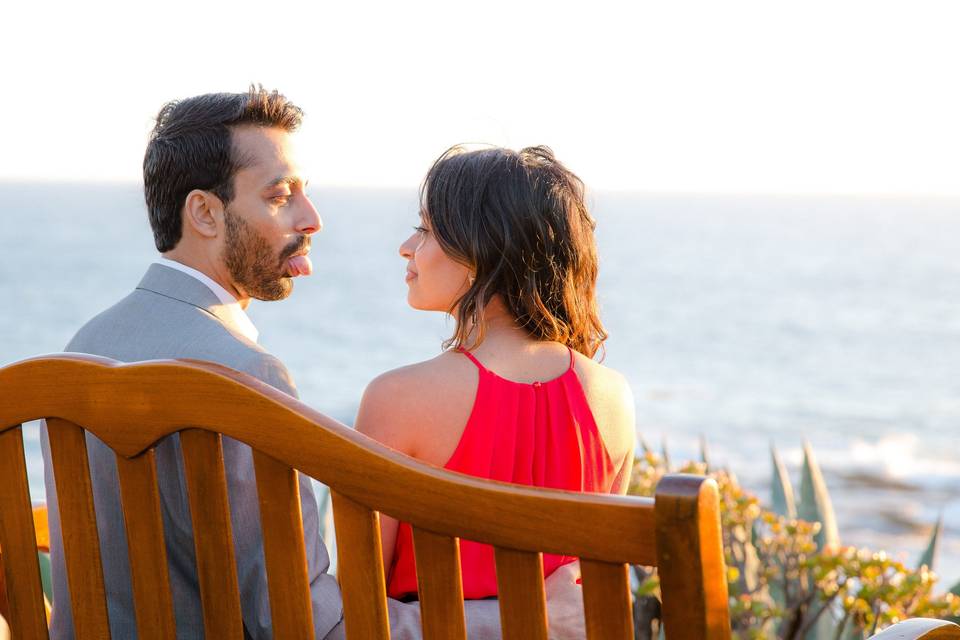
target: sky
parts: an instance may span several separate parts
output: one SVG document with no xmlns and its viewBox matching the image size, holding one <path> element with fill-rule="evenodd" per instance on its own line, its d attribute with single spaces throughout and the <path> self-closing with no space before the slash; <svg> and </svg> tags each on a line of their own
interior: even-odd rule
<svg viewBox="0 0 960 640">
<path fill-rule="evenodd" d="M 685 193 L 841 193 L 879 195 L 960 196 L 960 36 L 960 4 L 954 0 L 706 1 L 641 2 L 492 0 L 487 2 L 213 2 L 173 0 L 161 3 L 111 2 L 15 2 L 0 8 L 0 67 L 6 84 L 0 104 L 0 180 L 137 181 L 151 120 L 166 100 L 214 91 L 244 91 L 252 81 L 277 89 L 302 106 L 307 115 L 298 143 L 309 179 L 321 186 L 416 187 L 434 158 L 455 142 L 481 142 L 514 147 L 545 143 L 594 189 Z"/>
</svg>

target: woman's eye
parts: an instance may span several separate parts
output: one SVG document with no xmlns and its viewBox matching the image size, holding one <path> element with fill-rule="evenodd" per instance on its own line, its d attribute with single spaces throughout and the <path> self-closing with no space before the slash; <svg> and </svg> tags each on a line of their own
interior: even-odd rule
<svg viewBox="0 0 960 640">
<path fill-rule="evenodd" d="M 421 234 L 426 234 L 428 231 L 428 229 L 422 226 L 415 226 L 414 229 L 417 233 Z"/>
</svg>

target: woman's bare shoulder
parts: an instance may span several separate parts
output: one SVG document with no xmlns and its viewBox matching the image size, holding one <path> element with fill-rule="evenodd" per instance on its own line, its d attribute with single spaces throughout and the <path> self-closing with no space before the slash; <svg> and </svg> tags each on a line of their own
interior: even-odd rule
<svg viewBox="0 0 960 640">
<path fill-rule="evenodd" d="M 574 365 L 585 392 L 591 392 L 607 399 L 633 400 L 629 384 L 624 376 L 618 371 L 602 364 L 576 351 Z"/>
<path fill-rule="evenodd" d="M 379 375 L 369 383 L 363 395 L 355 424 L 357 430 L 387 445 L 411 455 L 417 455 L 421 443 L 429 439 L 436 430 L 444 428 L 462 416 L 464 404 L 472 399 L 476 386 L 476 371 L 472 364 L 459 354 L 446 352 L 432 359 L 391 370 Z"/>
<path fill-rule="evenodd" d="M 472 368 L 471 363 L 457 353 L 445 352 L 431 359 L 404 366 L 382 373 L 369 383 L 365 395 L 373 393 L 379 400 L 384 397 L 401 402 L 416 401 L 421 395 L 433 395 L 431 389 L 450 385 L 460 378 Z"/>
<path fill-rule="evenodd" d="M 601 435 L 608 450 L 614 458 L 628 455 L 635 448 L 635 406 L 633 393 L 627 380 L 620 372 L 599 363 L 577 352 L 575 356 L 575 368 Z"/>
</svg>

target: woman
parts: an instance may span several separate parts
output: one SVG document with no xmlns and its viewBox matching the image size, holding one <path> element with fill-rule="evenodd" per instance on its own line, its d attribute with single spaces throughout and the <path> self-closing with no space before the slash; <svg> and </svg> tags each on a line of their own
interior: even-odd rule
<svg viewBox="0 0 960 640">
<path fill-rule="evenodd" d="M 438 357 L 379 375 L 366 389 L 356 420 L 357 430 L 420 460 L 479 477 L 529 485 L 581 491 L 626 492 L 634 451 L 634 409 L 631 391 L 622 376 L 592 360 L 606 336 L 598 316 L 595 292 L 597 261 L 592 220 L 583 201 L 583 183 L 542 146 L 517 151 L 497 148 L 469 151 L 454 146 L 431 167 L 421 190 L 420 224 L 399 249 L 407 264 L 408 304 L 417 309 L 450 313 L 457 326 Z M 410 527 L 383 516 L 381 527 L 389 596 L 415 599 L 417 592 Z M 497 595 L 493 550 L 487 545 L 461 541 L 461 562 L 465 598 L 483 598 Z M 544 575 L 575 558 L 544 555 Z"/>
</svg>

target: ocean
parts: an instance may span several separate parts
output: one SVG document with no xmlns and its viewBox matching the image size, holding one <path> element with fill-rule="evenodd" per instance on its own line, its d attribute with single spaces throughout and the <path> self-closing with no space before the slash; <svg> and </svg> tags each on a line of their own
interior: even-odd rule
<svg viewBox="0 0 960 640">
<path fill-rule="evenodd" d="M 601 262 L 599 289 L 602 317 L 609 333 L 605 363 L 627 376 L 636 397 L 638 435 L 657 449 L 665 442 L 674 461 L 698 458 L 700 436 L 707 439 L 713 464 L 728 467 L 765 501 L 770 496 L 770 444 L 779 448 L 798 487 L 802 441 L 811 442 L 830 487 L 843 543 L 882 549 L 912 565 L 919 557 L 933 522 L 942 514 L 945 526 L 936 569 L 948 587 L 960 578 L 960 200 L 887 198 L 660 195 L 598 192 L 591 195 Z M 404 263 L 396 250 L 417 220 L 416 191 L 323 189 L 312 194 L 326 226 L 314 240 L 314 276 L 297 280 L 293 296 L 284 302 L 252 303 L 249 314 L 261 332 L 261 344 L 288 364 L 306 404 L 350 424 L 366 382 L 382 371 L 436 355 L 454 326 L 445 316 L 414 311 L 405 304 Z M 129 293 L 155 255 L 140 188 L 133 184 L 69 184 L 0 182 L 0 364 L 61 349 L 84 321 Z M 26 429 L 33 500 L 44 500 L 36 427 Z"/>
</svg>

